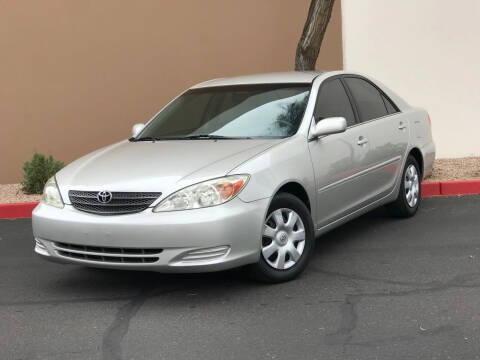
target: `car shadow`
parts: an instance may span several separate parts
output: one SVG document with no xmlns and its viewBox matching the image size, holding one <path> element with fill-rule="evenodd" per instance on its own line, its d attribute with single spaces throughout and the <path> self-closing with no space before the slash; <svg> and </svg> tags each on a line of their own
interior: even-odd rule
<svg viewBox="0 0 480 360">
<path fill-rule="evenodd" d="M 385 207 L 381 207 L 348 222 L 328 232 L 321 235 L 317 239 L 314 258 L 320 254 L 327 256 L 335 250 L 359 238 L 367 236 L 374 230 L 388 226 L 392 223 L 401 221 L 397 218 L 392 217 Z"/>
<path fill-rule="evenodd" d="M 130 297 L 134 294 L 141 292 L 154 293 L 160 293 L 174 290 L 194 293 L 198 291 L 213 291 L 218 294 L 227 289 L 230 293 L 236 289 L 244 291 L 249 289 L 253 290 L 270 286 L 282 286 L 282 284 L 272 285 L 257 282 L 249 278 L 243 268 L 217 272 L 207 273 L 177 274 L 168 274 L 145 271 L 116 270 L 65 265 L 65 270 L 51 286 L 51 290 L 62 293 L 69 292 L 80 294 L 90 294 L 96 297 L 103 295 L 121 299 Z M 373 229 L 397 220 L 391 218 L 384 208 L 379 208 L 331 231 L 321 236 L 317 240 L 315 253 L 310 261 L 316 262 L 325 257 L 336 256 L 343 246 L 358 240 L 358 237 L 365 236 Z"/>
</svg>

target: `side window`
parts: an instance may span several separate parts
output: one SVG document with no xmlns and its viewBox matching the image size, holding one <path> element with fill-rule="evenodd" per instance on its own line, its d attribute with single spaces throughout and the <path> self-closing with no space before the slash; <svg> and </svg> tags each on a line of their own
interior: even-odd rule
<svg viewBox="0 0 480 360">
<path fill-rule="evenodd" d="M 316 121 L 329 117 L 344 117 L 347 122 L 347 126 L 355 125 L 355 117 L 348 97 L 344 87 L 339 79 L 335 79 L 333 80 L 329 80 L 321 86 L 319 95 L 318 96 L 315 108 L 315 117 Z"/>
<path fill-rule="evenodd" d="M 398 111 L 397 109 L 390 100 L 386 97 L 382 95 L 383 100 L 389 114 L 397 113 Z"/>
<path fill-rule="evenodd" d="M 356 102 L 360 118 L 362 122 L 385 116 L 389 114 L 387 110 L 381 94 L 375 87 L 365 80 L 358 78 L 347 78 L 345 80 Z"/>
</svg>

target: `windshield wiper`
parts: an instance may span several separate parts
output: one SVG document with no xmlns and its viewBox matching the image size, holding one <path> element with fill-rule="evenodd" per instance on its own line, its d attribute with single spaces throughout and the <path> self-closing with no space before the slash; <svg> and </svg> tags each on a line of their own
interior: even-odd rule
<svg viewBox="0 0 480 360">
<path fill-rule="evenodd" d="M 133 137 L 129 139 L 129 140 L 133 142 L 142 141 L 155 141 L 160 139 L 156 137 L 146 136 L 148 137 L 135 138 Z"/>
<path fill-rule="evenodd" d="M 214 139 L 212 140 L 221 139 L 251 139 L 251 137 L 238 137 L 226 136 L 218 135 L 200 134 L 195 134 L 197 135 L 193 135 L 185 136 L 184 139 L 189 139 L 193 140 L 198 139 Z"/>
<path fill-rule="evenodd" d="M 156 142 L 154 141 L 171 140 L 198 140 L 196 139 L 202 140 L 206 139 L 207 140 L 230 139 L 253 139 L 250 137 L 235 137 L 218 135 L 200 134 L 195 134 L 197 135 L 177 136 L 156 137 L 148 136 L 140 138 L 132 138 L 128 139 L 132 142 L 145 141 L 151 141 Z"/>
</svg>

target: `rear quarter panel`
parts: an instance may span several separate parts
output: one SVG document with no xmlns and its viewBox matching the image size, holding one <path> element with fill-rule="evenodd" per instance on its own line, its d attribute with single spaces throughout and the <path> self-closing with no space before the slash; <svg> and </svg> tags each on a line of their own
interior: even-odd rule
<svg viewBox="0 0 480 360">
<path fill-rule="evenodd" d="M 405 112 L 408 117 L 410 133 L 409 136 L 410 148 L 419 148 L 423 156 L 424 168 L 423 170 L 424 176 L 430 174 L 432 170 L 435 157 L 435 146 L 432 135 L 430 122 L 428 117 L 428 113 L 423 109 L 419 108 L 411 108 Z"/>
</svg>

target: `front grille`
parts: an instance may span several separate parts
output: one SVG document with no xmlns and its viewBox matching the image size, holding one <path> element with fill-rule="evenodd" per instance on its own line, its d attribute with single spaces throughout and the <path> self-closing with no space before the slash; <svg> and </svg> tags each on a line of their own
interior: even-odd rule
<svg viewBox="0 0 480 360">
<path fill-rule="evenodd" d="M 137 213 L 146 209 L 162 194 L 159 192 L 112 192 L 111 201 L 107 203 L 103 203 L 98 200 L 97 196 L 100 192 L 90 191 L 84 191 L 70 190 L 68 194 L 72 205 L 77 209 L 81 211 L 102 215 L 113 215 Z"/>
<path fill-rule="evenodd" d="M 59 255 L 75 259 L 112 263 L 128 263 L 132 264 L 145 263 L 153 263 L 159 260 L 159 255 L 164 249 L 148 248 L 121 248 L 111 247 L 89 246 L 61 243 L 56 242 L 53 246 Z"/>
</svg>

